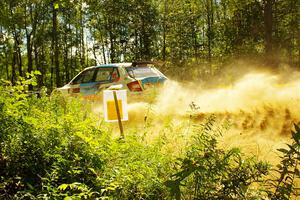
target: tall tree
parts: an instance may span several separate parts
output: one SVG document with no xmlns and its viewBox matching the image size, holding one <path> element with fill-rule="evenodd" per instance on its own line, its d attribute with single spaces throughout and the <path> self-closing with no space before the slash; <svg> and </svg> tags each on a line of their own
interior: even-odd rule
<svg viewBox="0 0 300 200">
<path fill-rule="evenodd" d="M 60 74 L 59 55 L 59 46 L 58 41 L 59 37 L 58 32 L 58 17 L 57 17 L 59 6 L 60 6 L 58 0 L 53 0 L 51 5 L 52 7 L 52 48 L 54 52 L 52 60 L 52 66 L 55 66 L 55 74 L 56 86 L 60 86 L 61 85 L 60 78 Z M 53 77 L 54 69 L 52 69 L 51 74 L 53 79 Z"/>
<path fill-rule="evenodd" d="M 264 0 L 264 21 L 265 39 L 265 49 L 266 57 L 268 62 L 271 63 L 273 62 L 273 35 L 273 10 L 274 0 Z"/>
</svg>

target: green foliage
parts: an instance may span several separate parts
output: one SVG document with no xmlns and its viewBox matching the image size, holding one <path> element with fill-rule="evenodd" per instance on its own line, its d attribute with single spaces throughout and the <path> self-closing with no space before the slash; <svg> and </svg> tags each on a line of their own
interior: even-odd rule
<svg viewBox="0 0 300 200">
<path fill-rule="evenodd" d="M 39 98 L 26 92 L 26 88 L 33 82 L 22 78 L 19 85 L 13 86 L 7 82 L 1 87 L 0 104 L 0 126 L 1 130 L 0 139 L 1 146 L 0 153 L 0 196 L 7 199 L 37 198 L 52 199 L 90 199 L 111 197 L 121 199 L 136 198 L 155 199 L 159 196 L 166 197 L 163 181 L 168 171 L 168 164 L 169 158 L 161 153 L 159 148 L 142 144 L 142 138 L 128 135 L 125 141 L 113 138 L 105 126 L 98 127 L 97 118 L 90 111 L 89 104 L 78 99 L 66 98 L 59 96 L 52 96 L 50 100 L 46 95 Z"/>
<path fill-rule="evenodd" d="M 280 164 L 279 164 L 275 170 L 279 176 L 274 180 L 270 180 L 270 187 L 275 189 L 275 191 L 270 189 L 269 194 L 270 198 L 273 199 L 287 200 L 295 196 L 299 196 L 299 189 L 296 185 L 300 180 L 299 162 L 300 160 L 300 126 L 295 124 L 295 131 L 292 132 L 292 137 L 293 141 L 292 144 L 287 144 L 287 148 L 282 148 L 277 150 L 283 155 L 280 156 L 281 160 Z"/>
<path fill-rule="evenodd" d="M 98 130 L 92 126 L 86 129 L 86 125 L 92 121 L 87 118 L 87 112 L 83 112 L 79 107 L 79 102 L 72 102 L 72 99 L 65 103 L 68 105 L 59 104 L 59 99 L 49 101 L 48 97 L 37 98 L 27 93 L 25 88 L 33 82 L 21 78 L 19 85 L 13 87 L 9 86 L 1 87 L 2 94 L 0 98 L 1 110 L 0 117 L 1 125 L 1 147 L 2 175 L 8 180 L 1 184 L 1 194 L 8 197 L 13 194 L 18 196 L 17 192 L 21 190 L 29 190 L 30 192 L 48 190 L 47 186 L 55 187 L 59 184 L 71 181 L 79 181 L 91 183 L 95 179 L 86 172 L 90 168 L 96 167 L 97 169 L 101 169 L 103 162 L 101 152 L 97 151 L 91 147 L 89 143 L 75 133 L 82 132 L 89 134 L 100 134 Z M 37 188 L 32 191 L 32 188 Z"/>
<path fill-rule="evenodd" d="M 253 193 L 254 189 L 252 189 L 253 183 L 261 181 L 268 172 L 268 164 L 266 163 L 257 161 L 253 158 L 243 158 L 239 150 L 235 148 L 227 150 L 224 150 L 217 147 L 217 138 L 216 131 L 214 128 L 213 118 L 208 118 L 206 123 L 199 127 L 194 127 L 197 131 L 192 144 L 188 149 L 185 156 L 178 160 L 178 169 L 176 173 L 172 175 L 171 179 L 166 182 L 166 184 L 170 189 L 171 195 L 177 199 L 181 199 L 181 197 L 191 199 L 247 199 L 258 195 L 258 192 Z"/>
<path fill-rule="evenodd" d="M 103 178 L 106 180 L 106 188 L 101 192 L 112 195 L 118 199 L 163 199 L 166 195 L 166 190 L 163 184 L 163 181 L 166 177 L 170 169 L 168 164 L 172 160 L 168 156 L 161 153 L 161 148 L 155 145 L 144 145 L 141 138 L 134 136 L 126 137 L 126 141 L 120 141 L 110 146 L 111 150 L 110 154 L 111 158 L 109 162 L 109 166 L 105 169 Z"/>
<path fill-rule="evenodd" d="M 145 0 L 141 1 L 133 0 L 45 0 L 36 0 L 32 1 L 24 0 L 1 0 L 0 5 L 0 72 L 0 77 L 8 79 L 14 83 L 18 76 L 23 76 L 25 71 L 39 70 L 43 74 L 38 79 L 38 87 L 45 86 L 52 89 L 70 81 L 82 68 L 100 63 L 106 63 L 144 59 L 162 60 L 165 64 L 165 72 L 170 66 L 174 71 L 174 66 L 179 67 L 180 71 L 200 79 L 214 73 L 215 65 L 220 68 L 230 61 L 237 59 L 255 58 L 260 61 L 264 62 L 266 58 L 272 57 L 276 63 L 286 63 L 292 66 L 299 66 L 299 37 L 300 3 L 296 0 L 246 0 L 162 0 Z M 200 77 L 193 72 L 198 70 L 204 74 Z M 266 10 L 267 5 L 271 6 Z M 177 70 L 174 75 L 178 75 Z"/>
</svg>

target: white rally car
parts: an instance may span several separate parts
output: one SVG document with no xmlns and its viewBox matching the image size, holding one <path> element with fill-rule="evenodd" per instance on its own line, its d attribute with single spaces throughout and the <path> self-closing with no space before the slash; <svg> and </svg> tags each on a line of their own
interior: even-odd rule
<svg viewBox="0 0 300 200">
<path fill-rule="evenodd" d="M 155 67 L 155 63 L 151 62 L 134 62 L 132 63 L 123 63 L 105 64 L 86 68 L 77 75 L 67 84 L 60 88 L 55 89 L 55 92 L 59 92 L 65 95 L 77 96 L 81 96 L 85 99 L 92 100 L 100 100 L 101 98 L 100 92 L 105 89 L 118 85 L 120 89 L 126 89 L 130 93 L 141 93 L 145 90 L 150 87 L 155 87 L 164 83 L 168 78 L 163 74 Z"/>
</svg>

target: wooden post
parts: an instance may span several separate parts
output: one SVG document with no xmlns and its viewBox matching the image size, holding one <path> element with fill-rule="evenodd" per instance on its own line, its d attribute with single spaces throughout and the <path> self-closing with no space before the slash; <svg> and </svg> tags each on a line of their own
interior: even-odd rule
<svg viewBox="0 0 300 200">
<path fill-rule="evenodd" d="M 117 95 L 115 90 L 113 90 L 113 93 L 115 105 L 117 114 L 119 127 L 121 136 L 121 138 L 125 138 L 124 137 L 123 127 L 121 119 L 120 111 L 118 103 Z"/>
</svg>

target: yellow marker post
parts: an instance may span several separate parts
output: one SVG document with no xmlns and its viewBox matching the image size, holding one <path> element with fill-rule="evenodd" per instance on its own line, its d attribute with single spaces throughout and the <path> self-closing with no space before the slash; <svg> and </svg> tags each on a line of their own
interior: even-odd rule
<svg viewBox="0 0 300 200">
<path fill-rule="evenodd" d="M 124 137 L 124 134 L 122 122 L 128 120 L 127 98 L 126 90 L 104 90 L 103 95 L 104 116 L 106 122 L 118 122 L 121 135 L 121 137 Z"/>
<path fill-rule="evenodd" d="M 118 121 L 120 132 L 122 138 L 124 138 L 123 127 L 121 119 L 121 117 L 120 106 L 122 109 L 121 105 L 122 107 L 122 103 L 121 100 L 119 105 L 119 101 L 118 101 L 116 92 L 114 89 L 113 93 L 115 106 L 117 115 Z"/>
</svg>

